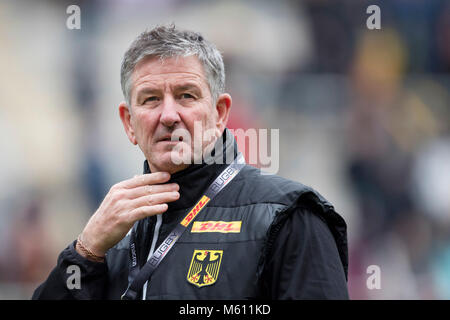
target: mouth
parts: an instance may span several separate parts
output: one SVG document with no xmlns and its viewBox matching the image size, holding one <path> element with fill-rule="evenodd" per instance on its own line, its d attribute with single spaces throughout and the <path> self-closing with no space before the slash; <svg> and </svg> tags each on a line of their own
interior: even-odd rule
<svg viewBox="0 0 450 320">
<path fill-rule="evenodd" d="M 183 141 L 183 137 L 181 137 L 181 136 L 174 139 L 173 140 L 171 136 L 168 136 L 164 137 L 158 140 L 158 142 L 172 142 L 176 143 L 181 142 Z"/>
</svg>

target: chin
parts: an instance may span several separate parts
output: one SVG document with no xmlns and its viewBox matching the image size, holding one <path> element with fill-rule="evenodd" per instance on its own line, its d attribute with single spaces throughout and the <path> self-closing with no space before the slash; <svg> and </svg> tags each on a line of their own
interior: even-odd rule
<svg viewBox="0 0 450 320">
<path fill-rule="evenodd" d="M 156 172 L 158 171 L 163 172 L 167 172 L 171 174 L 182 170 L 189 167 L 191 161 L 188 163 L 183 162 L 183 159 L 176 154 L 172 154 L 172 152 L 165 152 L 160 154 L 154 154 L 151 158 L 152 161 L 149 161 L 150 167 L 152 172 Z"/>
<path fill-rule="evenodd" d="M 177 165 L 170 163 L 171 164 L 165 163 L 164 164 L 160 164 L 162 165 L 156 168 L 158 169 L 155 171 L 163 172 L 167 172 L 171 174 L 181 171 L 190 166 L 186 164 Z"/>
</svg>

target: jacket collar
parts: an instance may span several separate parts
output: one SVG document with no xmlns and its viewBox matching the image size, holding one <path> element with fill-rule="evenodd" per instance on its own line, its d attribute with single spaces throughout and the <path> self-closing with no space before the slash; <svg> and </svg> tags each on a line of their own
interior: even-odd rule
<svg viewBox="0 0 450 320">
<path fill-rule="evenodd" d="M 231 162 L 237 157 L 238 151 L 237 144 L 233 136 L 229 130 L 225 128 L 224 132 L 215 145 L 220 147 L 221 140 L 223 144 L 222 152 L 218 154 L 212 152 L 211 157 L 205 163 L 205 159 L 201 164 L 192 164 L 187 168 L 172 175 L 168 183 L 177 183 L 180 187 L 180 199 L 169 204 L 168 210 L 169 216 L 171 211 L 185 209 L 192 207 L 218 175 L 227 165 L 226 160 L 230 161 L 230 157 L 232 156 Z M 147 160 L 144 161 L 144 174 L 151 173 Z M 228 159 L 225 158 L 228 153 Z"/>
</svg>

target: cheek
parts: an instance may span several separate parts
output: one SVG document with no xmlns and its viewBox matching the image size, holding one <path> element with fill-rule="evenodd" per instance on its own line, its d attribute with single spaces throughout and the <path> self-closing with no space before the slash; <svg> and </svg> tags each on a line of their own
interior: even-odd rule
<svg viewBox="0 0 450 320">
<path fill-rule="evenodd" d="M 217 117 L 216 116 L 215 110 L 210 110 L 210 111 L 205 119 L 205 125 L 204 123 L 205 129 L 205 130 L 212 131 L 214 131 L 216 128 Z"/>
<path fill-rule="evenodd" d="M 183 121 L 192 136 L 196 133 L 201 133 L 202 135 L 205 131 L 215 127 L 214 116 L 212 112 L 202 109 L 203 110 L 198 110 L 189 114 L 185 115 L 185 116 Z"/>
<path fill-rule="evenodd" d="M 155 117 L 153 115 L 153 117 L 148 113 L 140 113 L 142 114 L 137 114 L 134 118 L 134 128 L 138 142 L 141 140 L 152 137 L 156 127 L 157 121 L 155 121 Z"/>
</svg>

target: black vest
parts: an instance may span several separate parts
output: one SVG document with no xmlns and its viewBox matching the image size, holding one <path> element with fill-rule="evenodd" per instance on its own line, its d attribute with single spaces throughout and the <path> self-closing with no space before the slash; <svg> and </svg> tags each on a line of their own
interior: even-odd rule
<svg viewBox="0 0 450 320">
<path fill-rule="evenodd" d="M 257 169 L 247 165 L 241 171 L 201 212 L 176 243 L 153 274 L 147 288 L 147 299 L 246 299 L 259 297 L 259 281 L 264 265 L 266 257 L 280 221 L 299 205 L 309 203 L 326 220 L 336 241 L 345 272 L 347 275 L 347 250 L 345 222 L 334 210 L 331 204 L 315 191 L 299 183 L 276 176 L 263 174 Z M 163 222 L 159 230 L 156 248 L 183 218 L 218 174 L 226 165 L 208 164 L 192 166 L 172 176 L 171 181 L 180 184 L 180 200 L 170 204 L 168 211 L 163 214 Z M 128 284 L 128 275 L 130 264 L 129 235 L 108 252 L 107 257 L 109 272 L 109 299 L 119 299 Z M 156 218 L 151 217 L 140 221 L 136 224 L 138 265 L 143 266 L 146 262 L 154 234 Z M 223 137 L 225 148 L 235 141 L 227 129 Z"/>
</svg>

